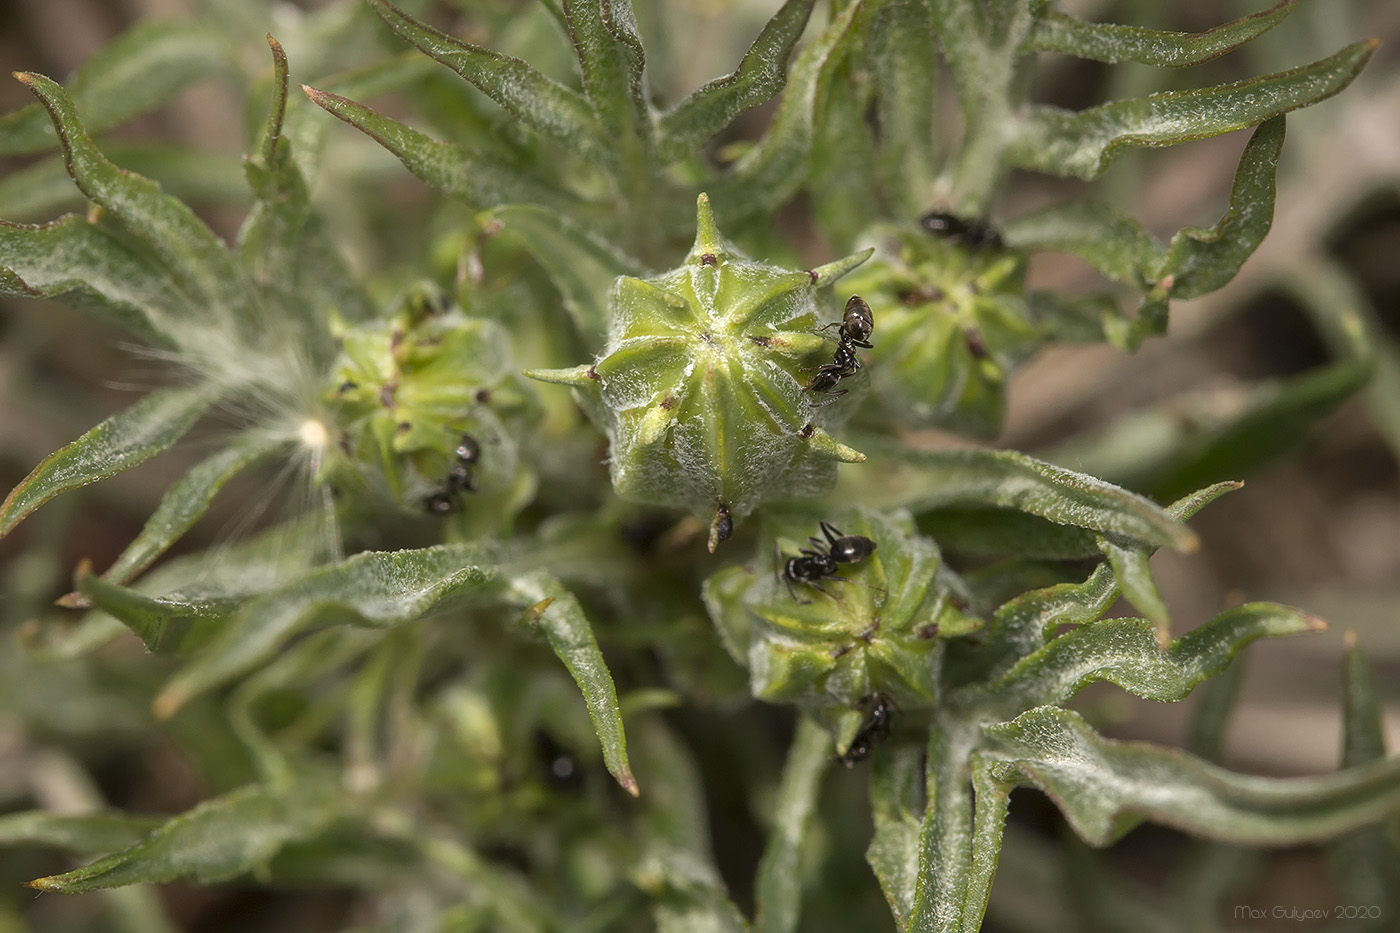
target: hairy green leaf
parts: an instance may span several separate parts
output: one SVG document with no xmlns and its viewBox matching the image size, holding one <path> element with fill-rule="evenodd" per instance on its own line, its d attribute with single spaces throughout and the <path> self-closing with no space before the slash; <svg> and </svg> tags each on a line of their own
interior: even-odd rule
<svg viewBox="0 0 1400 933">
<path fill-rule="evenodd" d="M 184 877 L 203 883 L 222 881 L 265 868 L 270 860 L 288 844 L 306 840 L 324 830 L 337 817 L 343 795 L 334 781 L 305 778 L 285 788 L 251 785 L 204 803 L 169 820 L 137 844 L 77 870 L 28 882 L 27 886 L 52 893 L 74 894 L 138 883 L 161 883 Z"/>
<path fill-rule="evenodd" d="M 188 203 L 245 206 L 249 199 L 246 183 L 235 161 L 224 154 L 174 144 L 109 141 L 104 147 L 105 154 L 116 164 L 157 181 L 166 192 Z M 73 183 L 61 156 L 52 155 L 0 178 L 0 217 L 23 222 L 41 221 L 65 212 L 83 211 L 88 203 Z"/>
<path fill-rule="evenodd" d="M 798 929 L 801 903 L 801 883 L 800 860 L 809 840 L 811 820 L 821 779 L 831 760 L 831 747 L 829 733 L 813 721 L 803 716 L 799 721 L 776 797 L 776 808 L 771 833 L 758 868 L 755 884 L 756 911 L 753 927 L 754 933 L 789 933 Z"/>
<path fill-rule="evenodd" d="M 75 590 L 82 596 L 84 604 L 92 605 L 118 620 L 140 638 L 148 651 L 161 656 L 184 657 L 199 651 L 215 636 L 220 624 L 236 611 L 241 601 L 234 597 L 178 593 L 160 597 L 151 597 L 84 572 L 80 567 Z"/>
<path fill-rule="evenodd" d="M 816 132 L 814 124 L 820 95 L 835 73 L 837 64 L 842 60 L 845 41 L 862 6 L 859 0 L 847 5 L 817 39 L 801 50 L 790 69 L 787 85 L 773 123 L 758 144 L 744 154 L 711 186 L 712 200 L 721 207 L 725 216 L 736 220 L 775 210 L 794 194 L 806 176 Z"/>
<path fill-rule="evenodd" d="M 1030 170 L 1088 179 L 1098 176 L 1127 146 L 1158 147 L 1213 136 L 1255 125 L 1297 108 L 1316 103 L 1341 91 L 1354 79 L 1378 46 L 1374 39 L 1352 44 L 1333 56 L 1296 69 L 1209 88 L 1158 93 L 1141 98 L 1111 102 L 1076 113 L 1045 106 L 1034 107 L 1019 128 L 1008 154 L 1012 165 Z"/>
<path fill-rule="evenodd" d="M 971 682 L 974 686 L 1002 674 L 1021 659 L 1042 647 L 1057 627 L 1064 625 L 1080 625 L 1097 619 L 1107 611 L 1119 594 L 1119 585 L 1112 566 L 1107 562 L 1100 564 L 1083 582 L 1058 584 L 1029 591 L 1009 600 L 997 609 L 989 625 L 987 644 L 1001 646 L 1001 651 L 993 657 L 987 657 Z M 1166 512 L 1181 521 L 1186 520 L 1219 496 L 1239 488 L 1240 483 L 1221 483 L 1198 491 L 1171 504 Z M 1146 556 L 1154 548 L 1139 548 Z"/>
<path fill-rule="evenodd" d="M 934 120 L 938 70 L 932 13 L 928 0 L 883 0 L 869 3 L 865 33 L 866 59 L 875 96 L 875 112 L 879 134 L 878 171 L 886 202 L 894 208 L 895 219 L 913 221 L 926 206 L 930 182 L 936 174 Z"/>
<path fill-rule="evenodd" d="M 57 494 L 114 476 L 171 447 L 216 400 L 216 394 L 206 386 L 171 388 L 152 392 L 135 405 L 110 417 L 73 442 L 46 458 L 0 504 L 0 537 L 6 534 L 28 515 Z"/>
<path fill-rule="evenodd" d="M 870 792 L 874 831 L 865 855 L 881 886 L 897 924 L 903 929 L 912 910 L 916 889 L 920 879 L 919 852 L 919 835 L 925 809 L 923 748 L 911 743 L 890 748 L 873 758 Z"/>
<path fill-rule="evenodd" d="M 158 817 L 135 816 L 117 812 L 70 814 L 36 810 L 11 813 L 0 816 L 0 843 L 8 845 L 25 844 L 46 846 L 85 856 L 97 855 L 130 846 L 138 842 L 163 821 Z"/>
<path fill-rule="evenodd" d="M 650 120 L 645 74 L 646 59 L 630 0 L 564 0 L 563 7 L 569 31 L 579 63 L 584 92 L 598 117 L 605 138 L 610 141 L 609 151 L 630 150 L 650 140 Z"/>
<path fill-rule="evenodd" d="M 1151 238 L 1138 222 L 1105 203 L 1096 201 L 1072 201 L 1042 209 L 1007 222 L 1001 230 L 1008 244 L 1024 250 L 1054 250 L 1074 255 L 1090 263 L 1110 279 L 1139 287 L 1148 286 L 1145 270 L 1160 268 L 1165 261 L 1165 249 Z"/>
<path fill-rule="evenodd" d="M 333 348 L 323 323 L 332 311 L 349 321 L 364 320 L 372 314 L 367 298 L 356 285 L 343 258 L 335 248 L 323 218 L 311 209 L 307 183 L 294 159 L 290 140 L 281 135 L 287 102 L 288 67 L 285 54 L 274 38 L 268 37 L 274 60 L 271 105 L 256 152 L 244 161 L 245 178 L 256 199 L 238 235 L 238 258 L 266 298 L 276 297 L 287 319 L 299 323 L 298 344 L 308 357 L 324 359 Z"/>
<path fill-rule="evenodd" d="M 68 93 L 79 110 L 93 115 L 88 129 L 97 133 L 123 123 L 131 117 L 160 105 L 200 79 L 232 69 L 225 38 L 205 23 L 189 20 L 139 22 L 92 55 L 71 80 Z M 48 149 L 58 142 L 53 126 L 41 107 L 33 104 L 0 117 L 0 156 L 27 153 Z"/>
<path fill-rule="evenodd" d="M 513 581 L 509 591 L 512 601 L 528 600 L 527 617 L 532 624 L 543 631 L 552 649 L 564 664 L 582 692 L 602 748 L 605 764 L 618 783 L 634 797 L 639 795 L 639 788 L 628 763 L 625 733 L 614 682 L 589 623 L 576 598 L 554 580 L 536 574 Z"/>
<path fill-rule="evenodd" d="M 1386 826 L 1362 827 L 1340 838 L 1329 849 L 1328 858 L 1344 889 L 1355 902 L 1377 907 L 1386 915 L 1400 904 L 1400 849 Z M 1386 753 L 1383 712 L 1373 673 L 1365 652 L 1352 633 L 1348 633 L 1348 643 L 1343 672 L 1343 733 L 1342 766 L 1356 767 L 1383 760 Z"/>
<path fill-rule="evenodd" d="M 1052 798 L 1081 837 L 1098 847 L 1112 842 L 1143 819 L 1208 838 L 1244 844 L 1289 845 L 1324 839 L 1388 816 L 1400 810 L 1400 756 L 1316 778 L 1265 778 L 1235 774 L 1179 750 L 1142 743 L 1113 741 L 1100 736 L 1074 711 L 1040 706 L 1012 721 L 983 727 L 1005 774 L 1037 786 Z"/>
<path fill-rule="evenodd" d="M 433 139 L 363 105 L 328 92 L 305 86 L 303 90 L 312 101 L 338 118 L 364 132 L 398 157 L 411 172 L 432 186 L 475 207 L 488 207 L 518 201 L 558 210 L 574 204 L 569 196 L 523 173 L 516 167 L 485 151 L 475 151 Z"/>
<path fill-rule="evenodd" d="M 1257 639 L 1320 630 L 1322 622 L 1297 610 L 1271 603 L 1251 603 L 1231 609 L 1162 646 L 1157 626 L 1143 619 L 1114 618 L 1091 623 L 1056 638 L 1018 663 L 990 688 L 995 695 L 1022 710 L 1041 705 L 1061 705 L 1091 682 L 1109 681 L 1134 694 L 1159 702 L 1181 701 L 1196 685 L 1224 670 L 1238 651 Z"/>
<path fill-rule="evenodd" d="M 525 62 L 455 38 L 423 24 L 385 0 L 368 0 L 376 13 L 407 42 L 454 71 L 518 118 L 522 123 L 543 135 L 585 150 L 602 146 L 596 118 L 586 98 L 544 75 Z"/>
<path fill-rule="evenodd" d="M 1271 29 L 1291 13 L 1297 0 L 1281 0 L 1274 7 L 1233 21 L 1200 33 L 1169 32 L 1121 25 L 1086 22 L 1052 8 L 1046 10 L 1029 38 L 1026 50 L 1060 52 L 1081 58 L 1110 63 L 1130 61 L 1161 67 L 1183 67 L 1200 64 L 1227 53 Z"/>
<path fill-rule="evenodd" d="M 191 469 L 167 490 L 160 504 L 147 520 L 141 532 L 102 576 L 104 580 L 123 583 L 142 571 L 182 535 L 207 509 L 214 496 L 232 478 L 287 443 L 286 439 L 255 432 L 236 440 Z"/>
<path fill-rule="evenodd" d="M 265 661 L 292 635 L 309 625 L 330 622 L 381 628 L 416 620 L 432 612 L 441 611 L 494 579 L 494 572 L 476 565 L 483 556 L 482 548 L 471 545 L 443 545 L 421 549 L 389 552 L 362 552 L 331 566 L 318 568 L 246 603 L 198 657 L 180 671 L 157 697 L 153 706 L 159 718 L 169 717 L 194 696 L 234 679 Z"/>
<path fill-rule="evenodd" d="M 65 90 L 50 80 L 34 73 L 19 76 L 41 101 L 55 123 L 71 176 L 85 195 L 95 203 L 113 214 L 159 259 L 174 286 L 181 291 L 187 304 L 186 313 L 219 321 L 249 320 L 255 304 L 246 280 L 222 242 L 186 205 L 161 191 L 154 182 L 118 168 L 96 149 Z"/>
<path fill-rule="evenodd" d="M 74 214 L 44 226 L 24 226 L 0 222 L 0 294 L 9 297 L 58 298 L 73 301 L 153 346 L 175 350 L 189 332 L 185 319 L 191 316 L 188 300 L 157 259 L 135 242 L 108 216 L 91 222 Z"/>
<path fill-rule="evenodd" d="M 765 26 L 733 72 L 706 83 L 657 119 L 657 150 L 662 159 L 672 161 L 686 157 L 745 111 L 769 100 L 783 89 L 787 78 L 787 63 L 809 19 L 815 0 L 787 0 Z"/>
<path fill-rule="evenodd" d="M 1172 237 L 1161 272 L 1150 275 L 1150 281 L 1157 282 L 1167 276 L 1172 276 L 1171 294 L 1172 298 L 1189 299 L 1214 291 L 1229 282 L 1262 241 L 1272 224 L 1277 163 L 1281 153 L 1285 134 L 1285 117 L 1278 116 L 1264 122 L 1256 129 L 1243 153 L 1234 178 L 1228 211 L 1217 224 L 1209 228 L 1183 228 Z"/>
<path fill-rule="evenodd" d="M 1196 546 L 1195 535 L 1159 507 L 1140 496 L 1086 475 L 1069 471 L 1013 451 L 972 449 L 904 450 L 886 442 L 862 440 L 862 444 L 870 444 L 882 461 L 882 480 L 877 489 L 862 483 L 860 498 L 876 508 L 906 507 L 917 513 L 950 506 L 1009 508 L 1066 525 L 1119 535 L 1145 543 L 1189 552 Z"/>
</svg>

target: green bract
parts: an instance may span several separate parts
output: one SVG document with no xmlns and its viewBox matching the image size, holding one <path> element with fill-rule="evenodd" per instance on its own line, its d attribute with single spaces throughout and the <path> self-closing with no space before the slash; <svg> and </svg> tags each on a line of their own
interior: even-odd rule
<svg viewBox="0 0 1400 933">
<path fill-rule="evenodd" d="M 833 440 L 825 428 L 849 416 L 854 400 L 809 391 L 805 372 L 827 361 L 836 344 L 817 330 L 822 317 L 818 291 L 867 259 L 869 252 L 810 270 L 785 269 L 751 260 L 717 232 L 707 196 L 700 195 L 695 245 L 680 268 L 649 278 L 620 277 L 610 296 L 607 346 L 597 361 L 567 370 L 531 370 L 532 378 L 574 386 L 585 409 L 609 437 L 611 481 L 622 496 L 645 503 L 688 508 L 711 523 L 710 550 L 764 499 L 816 496 L 835 484 L 837 462 L 860 462 L 865 456 Z"/>
</svg>

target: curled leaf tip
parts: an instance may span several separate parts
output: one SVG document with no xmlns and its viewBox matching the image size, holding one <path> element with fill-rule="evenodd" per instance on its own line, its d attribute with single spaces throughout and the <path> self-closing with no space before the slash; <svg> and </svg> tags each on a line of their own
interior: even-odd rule
<svg viewBox="0 0 1400 933">
<path fill-rule="evenodd" d="M 54 601 L 54 605 L 61 608 L 76 609 L 82 609 L 91 608 L 91 602 L 82 594 L 75 590 L 60 597 Z"/>
<path fill-rule="evenodd" d="M 534 625 L 555 600 L 555 597 L 547 597 L 526 609 L 523 615 L 524 620 L 528 623 Z"/>
<path fill-rule="evenodd" d="M 18 71 L 13 71 L 12 76 L 18 81 L 26 85 L 30 85 L 35 76 L 34 73 Z"/>
<path fill-rule="evenodd" d="M 185 704 L 190 698 L 187 690 L 179 684 L 171 684 L 161 691 L 154 699 L 152 703 L 152 714 L 156 721 L 166 721 L 173 717 Z"/>
</svg>

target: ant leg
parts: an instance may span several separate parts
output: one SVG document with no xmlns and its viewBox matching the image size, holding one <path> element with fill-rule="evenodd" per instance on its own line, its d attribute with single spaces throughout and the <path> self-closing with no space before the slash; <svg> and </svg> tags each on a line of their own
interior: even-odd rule
<svg viewBox="0 0 1400 933">
<path fill-rule="evenodd" d="M 818 408 L 830 404 L 846 394 L 850 390 L 840 390 L 836 392 L 828 393 L 829 397 L 822 401 L 812 403 L 812 408 Z"/>
<path fill-rule="evenodd" d="M 842 535 L 840 531 L 836 529 L 828 522 L 821 520 L 820 527 L 827 540 L 828 547 L 835 545 L 837 541 Z"/>
</svg>

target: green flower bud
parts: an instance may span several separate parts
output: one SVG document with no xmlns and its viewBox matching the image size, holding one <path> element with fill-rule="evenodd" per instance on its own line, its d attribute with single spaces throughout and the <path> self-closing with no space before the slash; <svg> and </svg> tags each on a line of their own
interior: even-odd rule
<svg viewBox="0 0 1400 933">
<path fill-rule="evenodd" d="M 1032 319 L 1025 301 L 1025 256 L 1001 245 L 998 237 L 975 226 L 970 234 L 943 233 L 887 227 L 876 228 L 867 239 L 877 242 L 876 257 L 847 282 L 871 306 L 875 319 L 874 348 L 868 351 L 872 382 L 871 403 L 878 410 L 872 416 L 906 426 L 943 428 L 983 437 L 994 436 L 1001 427 L 1005 406 L 1005 383 L 1008 373 L 1044 341 L 1041 329 Z"/>
<path fill-rule="evenodd" d="M 849 733 L 859 723 L 861 706 L 876 693 L 903 709 L 927 708 L 938 703 L 938 677 L 945 639 L 973 632 L 981 621 L 963 612 L 935 542 L 917 535 L 911 515 L 902 511 L 884 513 L 862 508 L 842 513 L 830 523 L 842 535 L 868 538 L 874 552 L 831 568 L 838 580 L 820 576 L 813 584 L 785 576 L 787 561 L 805 548 L 818 554 L 832 553 L 832 544 L 813 519 L 786 519 L 766 529 L 759 552 L 749 564 L 723 569 L 706 580 L 703 596 L 727 650 L 749 670 L 753 695 L 764 700 L 793 703 Z M 771 544 L 779 553 L 764 553 Z"/>
<path fill-rule="evenodd" d="M 693 249 L 680 268 L 648 278 L 621 277 L 615 281 L 610 298 L 610 324 L 606 348 L 599 360 L 573 369 L 528 372 L 533 378 L 574 386 L 581 405 L 609 437 L 611 480 L 621 496 L 644 503 L 689 508 L 711 524 L 710 549 L 764 499 L 818 496 L 835 483 L 837 461 L 858 462 L 865 456 L 833 440 L 826 429 L 850 415 L 867 378 L 859 372 L 843 380 L 842 390 L 857 389 L 850 399 L 808 390 L 812 370 L 832 360 L 836 340 L 819 332 L 818 290 L 866 260 L 868 252 L 811 270 L 790 270 L 751 260 L 718 234 L 706 195 L 698 200 L 698 231 Z"/>
<path fill-rule="evenodd" d="M 321 472 L 323 480 L 336 486 L 358 486 L 392 500 L 406 512 L 448 514 L 465 511 L 469 501 L 500 516 L 509 515 L 531 499 L 534 477 L 522 467 L 516 439 L 538 411 L 530 387 L 515 373 L 506 332 L 496 321 L 469 317 L 441 296 L 423 290 L 408 296 L 401 310 L 390 318 L 350 327 L 337 323 L 334 330 L 341 350 L 326 397 L 338 435 Z"/>
</svg>

